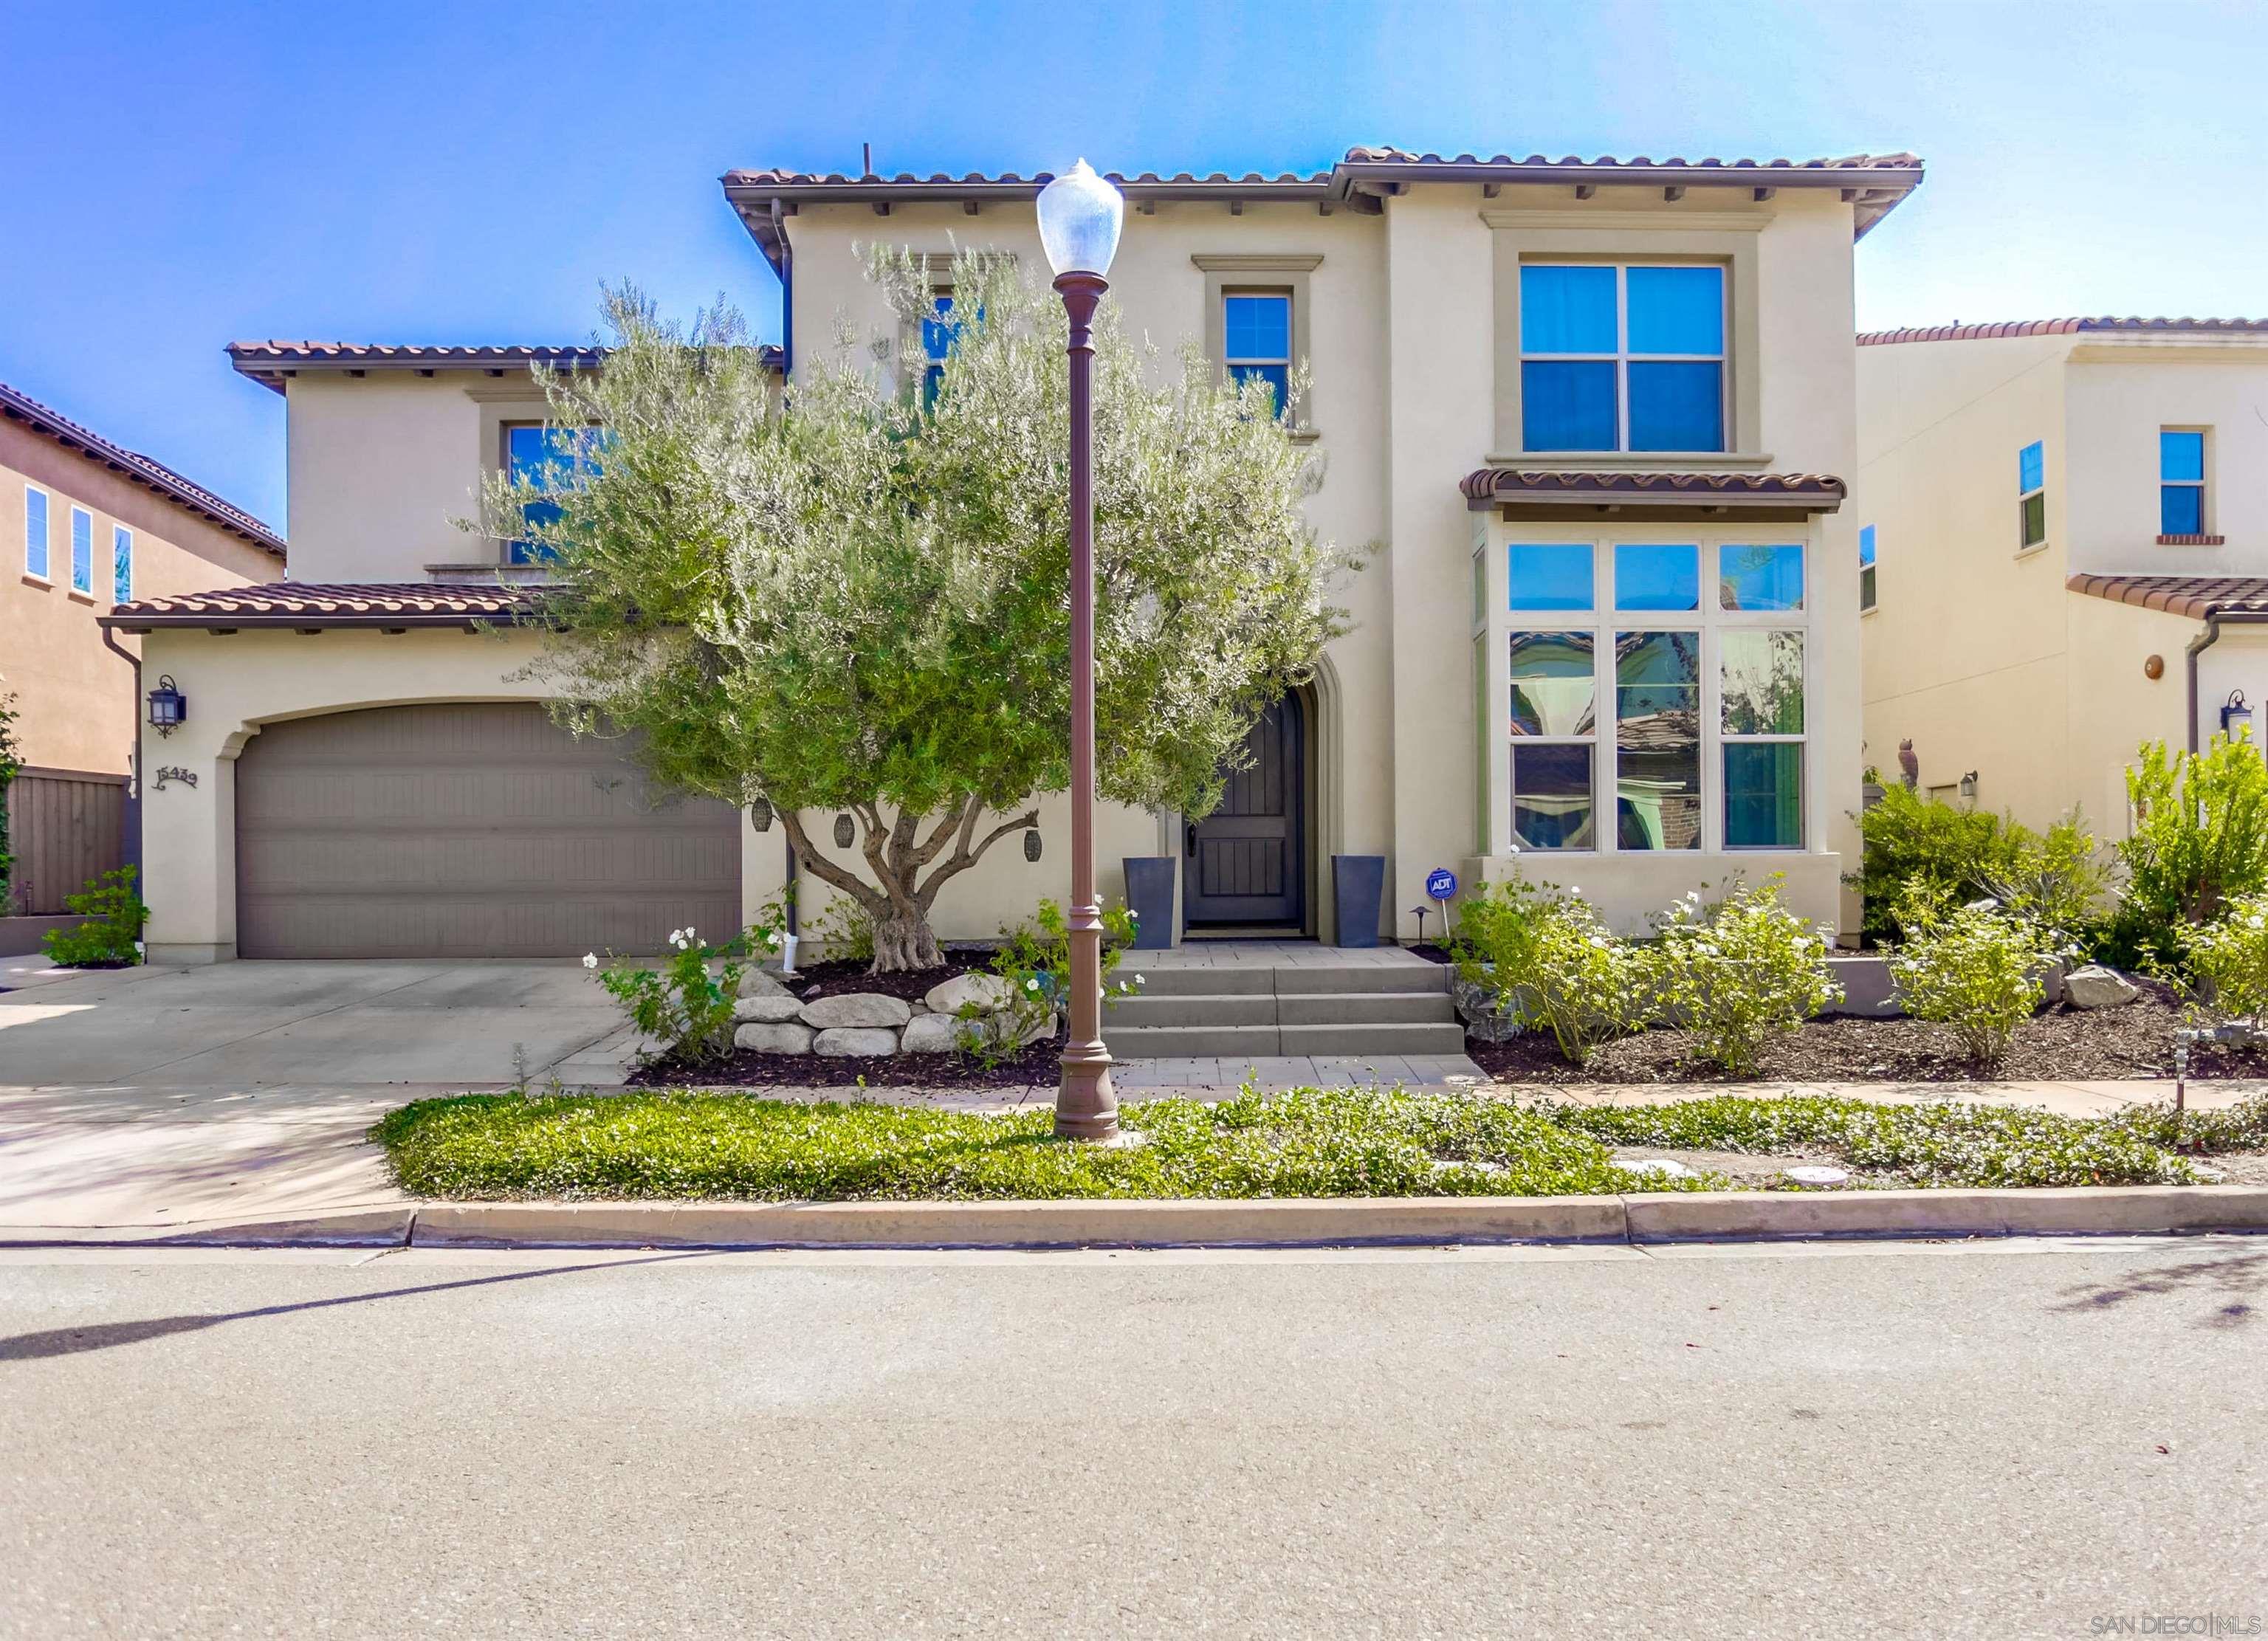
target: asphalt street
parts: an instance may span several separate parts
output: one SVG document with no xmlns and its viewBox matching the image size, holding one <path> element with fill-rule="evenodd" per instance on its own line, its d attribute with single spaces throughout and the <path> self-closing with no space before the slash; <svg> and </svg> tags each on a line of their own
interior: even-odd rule
<svg viewBox="0 0 2268 1641">
<path fill-rule="evenodd" d="M 2268 1620 L 2268 1238 L 1946 1245 L 1024 1255 L 0 1252 L 0 1635 L 10 1637 L 1464 1637 L 1537 1634 L 2085 1636 L 2175 1616 Z"/>
</svg>

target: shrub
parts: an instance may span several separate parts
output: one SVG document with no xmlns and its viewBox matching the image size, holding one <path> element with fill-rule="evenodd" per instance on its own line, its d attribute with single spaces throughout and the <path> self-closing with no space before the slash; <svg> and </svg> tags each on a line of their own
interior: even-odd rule
<svg viewBox="0 0 2268 1641">
<path fill-rule="evenodd" d="M 1919 796 L 1902 785 L 1892 785 L 1876 805 L 1857 817 L 1863 842 L 1862 870 L 1846 879 L 1864 897 L 1862 932 L 1877 943 L 1898 937 L 1897 903 L 1909 884 L 1920 879 L 1958 903 L 1991 896 L 2013 910 L 2072 935 L 2087 925 L 2107 891 L 2107 876 L 2095 857 L 2094 841 L 2076 811 L 2037 834 L 2008 816 L 1964 809 Z"/>
<path fill-rule="evenodd" d="M 681 1061 L 696 1063 L 720 1058 L 733 1048 L 735 1004 L 750 952 L 769 953 L 776 941 L 770 927 L 760 927 L 717 946 L 703 943 L 690 928 L 672 931 L 669 938 L 674 953 L 656 969 L 630 959 L 612 958 L 603 967 L 595 953 L 582 959 L 643 1034 L 667 1044 L 667 1052 Z"/>
<path fill-rule="evenodd" d="M 1903 1008 L 1914 1018 L 1950 1027 L 1978 1068 L 1988 1072 L 1999 1067 L 2015 1027 L 2030 1017 L 2044 999 L 2043 969 L 2065 952 L 2038 924 L 2011 915 L 1988 899 L 1949 910 L 1942 894 L 1919 883 L 1898 904 L 1899 921 L 1908 932 L 1904 942 L 1889 951 L 1887 960 Z"/>
<path fill-rule="evenodd" d="M 1454 947 L 1461 977 L 1492 993 L 1504 1017 L 1550 1031 L 1565 1059 L 1580 1068 L 1599 1045 L 1636 1027 L 1644 1013 L 1646 968 L 1634 946 L 1616 938 L 1577 888 L 1541 887 L 1516 877 L 1502 880 L 1462 902 Z"/>
<path fill-rule="evenodd" d="M 1740 888 L 1719 902 L 1705 905 L 1694 892 L 1654 919 L 1659 942 L 1645 955 L 1655 1005 L 1661 1018 L 1691 1033 L 1700 1058 L 1734 1075 L 1753 1075 L 1771 1037 L 1793 1031 L 1844 994 L 1827 967 L 1828 941 L 1778 901 L 1779 873 L 1761 886 Z"/>
<path fill-rule="evenodd" d="M 1048 1029 L 1057 1009 L 1064 1004 L 1070 990 L 1070 954 L 1066 916 L 1056 901 L 1043 898 L 1033 919 L 1001 928 L 1001 943 L 991 959 L 990 970 L 1009 984 L 1010 1003 L 992 1015 L 973 1008 L 964 1009 L 961 1049 L 989 1067 L 1013 1055 L 1028 1040 Z M 1135 917 L 1123 899 L 1101 909 L 1104 931 L 1101 957 L 1105 1001 L 1131 994 L 1142 982 L 1115 982 L 1111 977 L 1135 934 Z"/>
<path fill-rule="evenodd" d="M 2212 1011 L 2226 1019 L 2242 1019 L 2257 1030 L 2268 1011 L 2268 894 L 2253 893 L 2236 895 L 2224 905 L 2220 917 L 2192 931 L 2188 939 L 2187 954 L 2189 971 L 2207 996 Z"/>
<path fill-rule="evenodd" d="M 2163 742 L 2144 746 L 2126 782 L 2134 818 L 2132 834 L 2117 846 L 2126 880 L 2114 928 L 2117 951 L 2130 961 L 2179 968 L 2190 926 L 2211 922 L 2231 898 L 2268 889 L 2268 765 L 2250 741 L 2215 735 L 2204 754 L 2169 751 Z"/>
<path fill-rule="evenodd" d="M 150 913 L 134 891 L 138 870 L 130 865 L 101 874 L 80 892 L 65 897 L 66 910 L 91 920 L 70 929 L 48 931 L 42 938 L 46 953 L 57 966 L 99 968 L 130 966 L 140 960 L 137 943 Z"/>
<path fill-rule="evenodd" d="M 801 938 L 823 953 L 823 960 L 850 960 L 872 963 L 875 953 L 875 925 L 873 915 L 859 902 L 847 896 L 835 897 L 804 923 Z"/>
</svg>

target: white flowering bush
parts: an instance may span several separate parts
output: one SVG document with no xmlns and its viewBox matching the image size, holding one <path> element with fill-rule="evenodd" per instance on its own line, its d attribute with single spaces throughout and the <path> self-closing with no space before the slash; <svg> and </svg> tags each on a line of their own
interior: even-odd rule
<svg viewBox="0 0 2268 1641">
<path fill-rule="evenodd" d="M 2268 1013 L 2268 893 L 2248 893 L 2231 898 L 2218 918 L 2191 931 L 2189 942 L 2189 970 L 2214 1012 L 2228 1019 L 2243 1021 L 2257 1033 Z"/>
<path fill-rule="evenodd" d="M 1695 891 L 1653 919 L 1659 940 L 1645 957 L 1654 1008 L 1660 1018 L 1690 1032 L 1699 1058 L 1734 1076 L 1753 1076 L 1771 1038 L 1793 1031 L 1844 996 L 1827 966 L 1830 929 L 1816 930 L 1780 902 L 1778 873 L 1762 885 L 1738 888 L 1719 902 L 1705 903 Z"/>
<path fill-rule="evenodd" d="M 1516 876 L 1491 885 L 1462 903 L 1454 946 L 1461 978 L 1493 994 L 1499 1015 L 1550 1033 L 1565 1058 L 1580 1067 L 1598 1046 L 1636 1027 L 1644 1010 L 1645 967 L 1635 947 L 1615 936 L 1577 887 L 1535 886 Z"/>
<path fill-rule="evenodd" d="M 961 1051 L 990 1067 L 1014 1055 L 1030 1038 L 1051 1028 L 1057 1012 L 1067 1000 L 1071 974 L 1066 914 L 1056 901 L 1043 898 L 1034 919 L 1002 928 L 1001 943 L 991 961 L 992 972 L 1008 982 L 1010 1001 L 997 1012 L 987 1012 L 972 1005 L 963 1008 L 960 1043 Z M 1143 982 L 1138 975 L 1130 982 L 1111 978 L 1136 933 L 1136 916 L 1122 900 L 1101 909 L 1104 932 L 1101 957 L 1104 1003 L 1135 993 Z"/>
<path fill-rule="evenodd" d="M 656 968 L 630 959 L 610 957 L 603 966 L 597 953 L 586 953 L 583 960 L 643 1034 L 667 1045 L 667 1052 L 679 1061 L 696 1063 L 720 1058 L 733 1048 L 734 1006 L 753 945 L 768 944 L 766 931 L 753 931 L 714 946 L 703 942 L 692 927 L 670 931 L 671 954 Z"/>
<path fill-rule="evenodd" d="M 1902 1007 L 1912 1017 L 1951 1027 L 1980 1071 L 1997 1070 L 2017 1026 L 2030 1017 L 2045 999 L 2044 974 L 2051 965 L 2070 954 L 2051 932 L 2029 919 L 2010 916 L 1995 900 L 1980 900 L 1953 909 L 1943 894 L 1911 884 L 1896 914 L 1908 938 L 1885 954 Z"/>
</svg>

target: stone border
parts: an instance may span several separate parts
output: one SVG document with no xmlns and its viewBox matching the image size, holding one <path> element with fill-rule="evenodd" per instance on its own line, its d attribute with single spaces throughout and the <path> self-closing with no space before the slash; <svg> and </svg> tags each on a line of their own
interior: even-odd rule
<svg viewBox="0 0 2268 1641">
<path fill-rule="evenodd" d="M 453 1202 L 306 1215 L 254 1224 L 108 1228 L 0 1228 L 0 1246 L 402 1246 L 470 1247 L 883 1248 L 1239 1247 L 1521 1243 L 1572 1244 L 2268 1232 L 2268 1186 L 2213 1185 L 1976 1189 L 1677 1192 L 1596 1196 L 853 1203 Z"/>
</svg>

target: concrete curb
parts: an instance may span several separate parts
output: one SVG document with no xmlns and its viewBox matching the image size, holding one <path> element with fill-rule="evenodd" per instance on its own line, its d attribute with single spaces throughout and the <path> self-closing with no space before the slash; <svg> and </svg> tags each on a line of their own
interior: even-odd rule
<svg viewBox="0 0 2268 1641">
<path fill-rule="evenodd" d="M 1376 1246 L 1521 1243 L 1576 1244 L 2268 1232 L 2268 1187 L 2222 1185 L 2001 1189 L 1674 1192 L 1590 1196 L 935 1203 L 439 1202 L 407 1208 L 342 1211 L 258 1222 L 172 1226 L 0 1228 L 0 1246 L 814 1248 L 875 1249 Z"/>
</svg>

